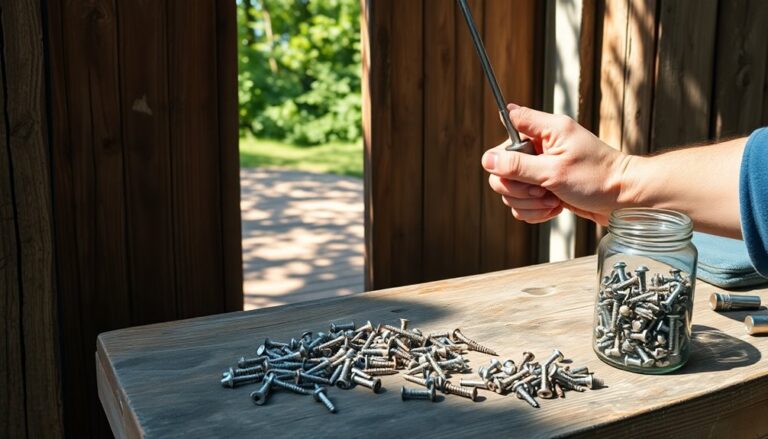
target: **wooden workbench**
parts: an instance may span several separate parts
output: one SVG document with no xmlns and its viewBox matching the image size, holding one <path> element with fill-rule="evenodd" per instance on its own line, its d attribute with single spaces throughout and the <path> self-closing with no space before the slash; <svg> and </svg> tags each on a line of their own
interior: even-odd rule
<svg viewBox="0 0 768 439">
<path fill-rule="evenodd" d="M 762 357 L 768 353 L 768 337 L 747 336 L 742 323 L 745 313 L 718 314 L 710 310 L 706 301 L 715 288 L 699 281 L 695 297 L 693 354 L 687 366 L 672 375 L 659 376 L 639 375 L 618 370 L 599 361 L 590 348 L 596 261 L 591 257 L 562 263 L 537 266 L 332 299 L 119 330 L 99 335 L 96 357 L 99 395 L 116 437 L 271 437 L 275 436 L 374 437 L 474 436 L 490 433 L 528 437 L 544 437 L 587 433 L 647 435 L 660 433 L 690 436 L 763 436 L 768 434 L 768 370 Z M 583 393 L 568 392 L 565 399 L 539 400 L 542 407 L 536 410 L 514 396 L 501 396 L 484 390 L 478 403 L 452 395 L 437 403 L 400 400 L 399 390 L 404 381 L 398 376 L 382 377 L 386 393 L 375 395 L 363 388 L 348 390 L 332 389 L 328 392 L 340 412 L 332 416 L 312 398 L 276 391 L 266 406 L 254 406 L 248 396 L 255 386 L 227 389 L 219 385 L 220 373 L 242 355 L 250 355 L 265 336 L 285 341 L 305 330 L 327 331 L 329 321 L 395 322 L 402 316 L 427 332 L 460 327 L 469 336 L 498 350 L 501 359 L 512 358 L 517 362 L 526 349 L 544 358 L 556 346 L 577 365 L 586 365 L 605 381 L 608 387 Z M 470 354 L 474 366 L 487 361 L 488 356 Z"/>
</svg>

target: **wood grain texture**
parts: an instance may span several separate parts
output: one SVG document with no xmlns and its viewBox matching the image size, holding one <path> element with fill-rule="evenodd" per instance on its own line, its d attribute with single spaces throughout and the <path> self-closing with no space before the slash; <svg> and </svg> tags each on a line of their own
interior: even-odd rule
<svg viewBox="0 0 768 439">
<path fill-rule="evenodd" d="M 747 134 L 762 123 L 763 103 L 763 92 L 766 82 L 766 41 L 768 41 L 768 27 L 764 25 L 768 14 L 768 3 L 762 1 L 746 0 L 720 1 L 717 19 L 717 58 L 715 75 L 712 117 L 712 137 L 718 139 Z"/>
<path fill-rule="evenodd" d="M 544 17 L 543 2 L 532 0 L 516 0 L 512 2 L 505 0 L 496 0 L 511 4 L 512 9 L 502 16 L 504 22 L 495 27 L 486 27 L 486 35 L 510 32 L 503 46 L 505 56 L 501 58 L 496 72 L 502 79 L 501 87 L 507 101 L 533 108 L 541 108 L 543 97 L 543 77 Z M 505 244 L 505 263 L 503 268 L 519 267 L 540 262 L 539 257 L 539 232 L 542 226 L 529 224 L 514 218 L 507 207 L 502 204 L 498 207 L 505 212 L 506 229 Z M 520 17 L 529 17 L 521 21 Z M 498 116 L 491 120 L 498 121 Z"/>
<path fill-rule="evenodd" d="M 424 15 L 424 91 L 423 190 L 423 217 L 424 225 L 422 250 L 423 256 L 423 280 L 432 280 L 450 277 L 450 273 L 456 271 L 456 245 L 464 242 L 456 233 L 462 228 L 467 228 L 471 225 L 460 222 L 457 217 L 462 214 L 457 205 L 460 199 L 476 195 L 462 190 L 467 183 L 458 172 L 459 168 L 466 167 L 468 163 L 460 161 L 458 149 L 463 147 L 457 137 L 456 113 L 468 114 L 467 108 L 456 108 L 456 101 L 459 96 L 456 85 L 459 67 L 457 30 L 459 25 L 466 27 L 460 14 L 453 5 L 447 5 L 441 0 L 425 0 L 424 7 L 429 13 Z"/>
<path fill-rule="evenodd" d="M 544 17 L 534 1 L 509 1 L 487 0 L 484 4 L 484 38 L 487 51 L 506 101 L 537 108 L 541 103 L 541 70 L 544 58 L 534 49 L 543 37 Z M 482 213 L 480 223 L 480 271 L 484 272 L 533 263 L 537 260 L 538 238 L 536 234 L 539 227 L 526 224 L 514 219 L 509 210 L 501 201 L 501 197 L 489 188 L 485 172 L 482 187 Z M 482 83 L 483 107 L 482 131 L 484 148 L 490 148 L 504 142 L 508 136 L 500 122 L 498 110 L 488 87 L 483 79 Z M 475 165 L 467 162 L 464 166 Z M 473 59 L 467 62 L 478 62 Z"/>
<path fill-rule="evenodd" d="M 170 1 L 58 0 L 44 3 L 50 104 L 50 149 L 56 246 L 57 293 L 59 298 L 61 363 L 54 360 L 41 362 L 61 371 L 66 434 L 73 437 L 102 437 L 110 432 L 99 407 L 92 346 L 97 333 L 110 329 L 238 309 L 242 303 L 237 140 L 236 65 L 234 27 L 235 7 L 209 1 L 170 5 Z"/>
<path fill-rule="evenodd" d="M 119 3 L 119 25 L 121 30 L 119 52 L 121 70 L 120 83 L 125 164 L 126 219 L 131 296 L 131 311 L 134 324 L 156 323 L 177 315 L 174 233 L 172 162 L 170 138 L 170 103 L 169 89 L 170 75 L 168 56 L 168 14 L 166 1 L 142 0 Z"/>
<path fill-rule="evenodd" d="M 453 258 L 449 263 L 448 275 L 443 277 L 456 277 L 480 272 L 482 193 L 487 184 L 486 175 L 479 163 L 484 151 L 493 145 L 484 144 L 482 125 L 484 98 L 482 89 L 478 91 L 479 85 L 486 82 L 479 62 L 473 62 L 477 57 L 468 29 L 460 12 L 455 10 L 455 56 L 457 60 L 455 78 L 455 91 L 453 109 L 455 140 L 453 147 L 454 161 L 450 179 L 443 175 L 443 182 L 452 182 L 456 197 L 452 217 L 454 218 L 452 248 L 448 249 Z M 476 24 L 481 35 L 485 35 L 484 16 L 485 1 L 481 0 L 470 0 L 468 3 L 473 12 Z"/>
<path fill-rule="evenodd" d="M 23 346 L 23 328 L 20 302 L 22 298 L 21 285 L 18 272 L 19 262 L 17 223 L 15 209 L 13 183 L 13 170 L 10 152 L 9 123 L 6 111 L 7 99 L 5 92 L 8 88 L 5 77 L 6 63 L 4 40 L 6 33 L 4 25 L 0 20 L 0 101 L 3 105 L 0 123 L 0 289 L 3 293 L 0 303 L 0 319 L 2 319 L 2 337 L 0 337 L 0 420 L 0 437 L 25 437 L 27 430 L 26 422 L 24 369 Z"/>
<path fill-rule="evenodd" d="M 421 281 L 423 223 L 422 218 L 423 171 L 424 95 L 423 35 L 420 30 L 423 24 L 423 1 L 401 0 L 368 0 L 363 5 L 363 51 L 364 115 L 366 222 L 366 289 L 381 288 Z"/>
<path fill-rule="evenodd" d="M 660 7 L 655 85 L 650 147 L 653 152 L 664 148 L 683 145 L 708 139 L 710 118 L 712 85 L 715 59 L 715 42 L 717 10 L 717 0 L 680 0 L 663 2 Z"/>
<path fill-rule="evenodd" d="M 242 310 L 244 305 L 243 286 L 243 270 L 240 198 L 239 125 L 238 81 L 237 34 L 236 2 L 216 1 L 216 46 L 218 121 L 218 138 L 220 158 L 222 248 L 224 311 L 235 311 Z"/>
<path fill-rule="evenodd" d="M 9 369 L 2 372 L 9 394 L 2 396 L 3 406 L 10 412 L 2 415 L 1 432 L 34 438 L 61 437 L 63 433 L 61 397 L 61 384 L 57 367 L 59 353 L 57 329 L 59 325 L 55 289 L 53 231 L 52 227 L 50 165 L 48 158 L 43 35 L 43 19 L 40 3 L 32 0 L 0 1 L 0 20 L 2 48 L 3 125 L 2 152 L 0 156 L 0 177 L 6 188 L 0 192 L 4 215 L 1 229 L 3 259 L 0 263 L 4 284 L 13 283 L 7 292 L 3 290 L 3 317 L 9 318 L 4 327 L 11 327 L 4 343 L 7 350 L 2 356 Z M 21 383 L 24 393 L 22 398 L 18 387 Z M 12 420 L 5 416 L 19 417 Z"/>
<path fill-rule="evenodd" d="M 622 116 L 621 151 L 632 154 L 644 154 L 649 152 L 649 136 L 652 108 L 653 78 L 655 55 L 657 0 L 629 0 L 628 5 L 626 32 L 626 57 L 624 63 L 623 112 Z"/>
<path fill-rule="evenodd" d="M 596 134 L 598 130 L 600 99 L 600 85 L 602 52 L 603 12 L 603 2 L 599 0 L 583 0 L 582 7 L 582 19 L 580 28 L 579 43 L 580 70 L 577 120 L 579 124 Z M 595 224 L 591 221 L 577 216 L 575 225 L 574 256 L 579 257 L 594 254 L 597 246 Z"/>
<path fill-rule="evenodd" d="M 606 0 L 603 22 L 600 74 L 599 124 L 597 131 L 599 138 L 615 149 L 621 149 L 623 125 L 623 114 L 627 36 L 627 27 L 629 12 L 629 0 Z"/>
<path fill-rule="evenodd" d="M 98 408 L 95 382 L 81 380 L 84 373 L 93 376 L 96 370 L 81 360 L 91 352 L 87 342 L 106 328 L 121 328 L 131 324 L 128 278 L 123 181 L 123 153 L 117 46 L 117 14 L 112 1 L 76 1 L 63 10 L 59 1 L 51 12 L 63 14 L 51 18 L 51 78 L 55 111 L 53 115 L 52 144 L 60 146 L 52 149 L 52 158 L 59 171 L 54 173 L 55 217 L 57 225 L 57 246 L 60 256 L 56 258 L 61 290 L 69 292 L 61 305 L 62 327 L 64 331 L 61 368 L 64 385 L 65 422 L 69 433 L 97 435 L 108 430 L 103 418 L 90 417 L 82 407 Z"/>
<path fill-rule="evenodd" d="M 710 431 L 715 435 L 740 432 L 754 436 L 768 434 L 768 421 L 758 415 L 768 400 L 768 374 L 760 361 L 768 352 L 768 338 L 746 336 L 742 322 L 745 313 L 717 314 L 708 308 L 708 296 L 716 288 L 699 281 L 694 301 L 692 358 L 681 371 L 665 376 L 639 375 L 615 369 L 599 361 L 590 348 L 594 294 L 594 256 L 576 260 L 393 289 L 339 299 L 319 301 L 113 331 L 99 336 L 97 360 L 103 365 L 112 392 L 123 401 L 123 421 L 135 432 L 127 437 L 211 436 L 246 437 L 257 431 L 263 435 L 355 435 L 361 431 L 386 431 L 388 436 L 425 434 L 451 437 L 514 433 L 522 437 L 547 437 L 577 434 L 644 435 L 687 435 Z M 351 320 L 393 322 L 403 316 L 425 331 L 462 327 L 466 334 L 498 350 L 501 358 L 518 359 L 524 349 L 543 357 L 558 346 L 575 364 L 586 365 L 606 382 L 607 388 L 581 393 L 569 393 L 564 400 L 541 400 L 542 408 L 536 411 L 514 397 L 482 392 L 486 400 L 475 403 L 459 398 L 447 398 L 440 403 L 420 405 L 417 411 L 399 400 L 397 389 L 404 383 L 399 376 L 384 377 L 385 394 L 331 389 L 329 393 L 340 413 L 331 417 L 313 399 L 277 392 L 264 407 L 254 407 L 247 396 L 253 388 L 222 389 L 216 381 L 221 371 L 242 355 L 254 352 L 256 341 L 266 336 L 285 340 L 305 330 L 324 330 L 330 321 Z M 475 367 L 489 357 L 470 354 Z M 765 297 L 765 289 L 754 292 Z"/>
<path fill-rule="evenodd" d="M 223 310 L 224 296 L 210 293 L 220 289 L 223 281 L 222 252 L 220 154 L 218 143 L 218 114 L 208 109 L 217 109 L 216 26 L 215 4 L 213 0 L 190 2 L 183 0 L 169 0 L 169 50 L 169 80 L 173 197 L 175 258 L 178 314 L 181 318 L 204 315 L 216 310 Z"/>
</svg>

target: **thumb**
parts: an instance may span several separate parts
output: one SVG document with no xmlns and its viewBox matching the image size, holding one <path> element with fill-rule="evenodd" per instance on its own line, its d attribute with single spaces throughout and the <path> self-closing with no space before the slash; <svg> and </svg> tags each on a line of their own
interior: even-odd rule
<svg viewBox="0 0 768 439">
<path fill-rule="evenodd" d="M 546 155 L 531 155 L 513 151 L 505 151 L 505 143 L 494 148 L 489 150 L 483 155 L 482 162 L 483 167 L 489 172 L 500 177 L 535 185 L 540 185 L 549 179 L 549 174 L 554 165 L 552 156 Z"/>
<path fill-rule="evenodd" d="M 538 141 L 553 129 L 562 128 L 563 117 L 525 107 L 518 106 L 514 104 L 509 104 L 508 107 L 510 119 L 518 130 L 528 136 Z"/>
</svg>

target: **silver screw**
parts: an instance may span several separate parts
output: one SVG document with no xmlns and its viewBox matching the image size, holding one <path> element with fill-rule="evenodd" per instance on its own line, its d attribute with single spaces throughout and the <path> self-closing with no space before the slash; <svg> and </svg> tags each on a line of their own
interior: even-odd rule
<svg viewBox="0 0 768 439">
<path fill-rule="evenodd" d="M 434 380 L 431 378 L 421 378 L 416 376 L 408 375 L 403 375 L 403 378 L 407 381 L 421 385 L 425 387 L 434 386 Z"/>
<path fill-rule="evenodd" d="M 268 373 L 261 387 L 257 390 L 251 393 L 250 397 L 254 404 L 259 405 L 265 404 L 269 396 L 272 385 L 274 378 L 274 374 Z"/>
<path fill-rule="evenodd" d="M 222 379 L 229 375 L 236 377 L 246 375 L 250 375 L 260 373 L 264 371 L 263 367 L 259 365 L 247 368 L 235 368 L 237 369 L 231 367 L 226 371 L 222 373 Z"/>
<path fill-rule="evenodd" d="M 336 384 L 339 388 L 346 389 L 350 388 L 352 384 L 349 379 L 352 365 L 352 358 L 347 358 L 344 362 L 340 375 L 336 381 Z"/>
<path fill-rule="evenodd" d="M 361 376 L 357 375 L 352 375 L 352 381 L 357 384 L 362 386 L 367 387 L 373 391 L 373 393 L 379 393 L 381 386 L 381 381 L 379 378 L 375 377 L 371 379 L 366 379 Z"/>
<path fill-rule="evenodd" d="M 331 365 L 331 361 L 327 358 L 323 358 L 322 361 L 317 364 L 305 372 L 308 374 L 313 374 L 322 370 L 326 369 Z"/>
<path fill-rule="evenodd" d="M 466 344 L 470 349 L 483 353 L 490 355 L 497 356 L 498 354 L 493 350 L 480 344 L 473 340 L 466 337 L 457 327 L 452 334 L 453 338 Z"/>
<path fill-rule="evenodd" d="M 310 395 L 311 392 L 297 385 L 282 381 L 276 378 L 273 381 L 273 385 L 281 388 L 287 390 L 291 391 L 298 394 L 306 395 Z"/>
<path fill-rule="evenodd" d="M 300 384 L 304 382 L 315 383 L 321 384 L 330 385 L 330 381 L 329 379 L 306 373 L 300 370 L 296 370 L 295 380 L 296 384 Z"/>
<path fill-rule="evenodd" d="M 404 318 L 400 318 L 400 328 L 402 331 L 406 331 L 408 329 L 409 321 L 409 320 Z"/>
<path fill-rule="evenodd" d="M 529 352 L 525 351 L 527 352 L 523 352 L 523 358 L 520 363 L 518 370 L 520 370 L 524 368 L 526 364 L 534 359 L 535 359 L 535 355 L 533 353 Z"/>
<path fill-rule="evenodd" d="M 369 375 L 373 376 L 390 375 L 397 374 L 398 370 L 394 368 L 368 368 L 363 370 L 363 372 Z"/>
<path fill-rule="evenodd" d="M 558 349 L 554 349 L 552 353 L 545 361 L 542 365 L 542 379 L 541 388 L 538 390 L 537 395 L 542 398 L 551 398 L 553 394 L 549 384 L 549 367 L 555 360 L 562 361 L 564 358 L 563 354 Z"/>
<path fill-rule="evenodd" d="M 326 389 L 318 385 L 315 385 L 315 389 L 313 393 L 312 393 L 314 397 L 317 402 L 321 402 L 331 413 L 336 413 L 336 408 L 327 396 L 326 393 Z"/>
<path fill-rule="evenodd" d="M 469 387 L 475 387 L 483 389 L 488 389 L 487 383 L 485 381 L 479 380 L 470 380 L 461 378 L 459 382 L 460 386 Z"/>
<path fill-rule="evenodd" d="M 353 320 L 352 322 L 344 323 L 336 324 L 338 323 L 331 323 L 330 325 L 330 329 L 332 333 L 335 333 L 339 331 L 354 330 L 355 328 L 355 324 Z"/>
<path fill-rule="evenodd" d="M 443 392 L 460 396 L 471 399 L 472 401 L 476 401 L 477 397 L 477 387 L 466 387 L 451 385 L 450 381 L 446 381 L 442 388 Z"/>
<path fill-rule="evenodd" d="M 331 385 L 335 385 L 337 382 L 339 377 L 340 377 L 343 370 L 343 365 L 338 365 L 334 370 L 329 379 Z"/>
<path fill-rule="evenodd" d="M 262 365 L 270 358 L 265 355 L 261 355 L 256 357 L 246 359 L 244 356 L 239 359 L 237 364 L 239 368 L 245 368 L 252 367 L 258 365 Z"/>
<path fill-rule="evenodd" d="M 635 270 L 636 275 L 639 280 L 639 286 L 641 292 L 645 292 L 647 287 L 646 274 L 649 270 L 648 266 L 640 265 Z"/>
<path fill-rule="evenodd" d="M 222 386 L 226 387 L 233 388 L 246 384 L 254 383 L 262 381 L 265 375 L 261 373 L 258 373 L 249 375 L 234 376 L 228 375 L 224 378 L 221 381 Z"/>
<path fill-rule="evenodd" d="M 620 262 L 616 262 L 613 266 L 613 270 L 614 269 L 619 282 L 623 282 L 630 278 L 629 277 L 626 273 L 626 268 L 627 264 L 625 262 L 619 261 Z"/>
<path fill-rule="evenodd" d="M 521 398 L 528 402 L 531 406 L 535 408 L 539 408 L 540 406 L 538 403 L 524 388 L 525 384 L 521 382 L 517 382 L 513 387 L 513 391 Z"/>
<path fill-rule="evenodd" d="M 403 401 L 410 400 L 427 400 L 435 402 L 436 398 L 436 392 L 434 386 L 428 387 L 427 390 L 414 389 L 410 389 L 403 386 L 401 389 L 401 398 Z"/>
</svg>

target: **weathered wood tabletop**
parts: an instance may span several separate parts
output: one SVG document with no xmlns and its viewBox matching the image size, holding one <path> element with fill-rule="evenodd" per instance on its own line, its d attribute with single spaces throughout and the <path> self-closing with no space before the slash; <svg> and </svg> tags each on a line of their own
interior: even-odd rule
<svg viewBox="0 0 768 439">
<path fill-rule="evenodd" d="M 590 257 L 562 263 L 543 265 L 362 294 L 346 297 L 132 328 L 100 334 L 96 354 L 100 397 L 116 437 L 256 437 L 287 436 L 384 437 L 454 436 L 473 437 L 483 433 L 525 437 L 543 437 L 600 433 L 605 434 L 753 437 L 768 435 L 768 370 L 761 358 L 768 353 L 768 337 L 747 336 L 742 323 L 746 312 L 719 314 L 709 310 L 707 299 L 717 288 L 698 281 L 693 318 L 693 352 L 689 363 L 677 373 L 661 376 L 639 375 L 615 369 L 601 362 L 591 350 L 591 330 L 595 291 L 595 259 Z M 543 358 L 557 347 L 577 365 L 586 365 L 607 383 L 605 388 L 579 393 L 569 391 L 564 399 L 540 400 L 541 408 L 536 410 L 515 397 L 484 391 L 478 403 L 452 395 L 436 403 L 400 400 L 399 387 L 406 383 L 399 375 L 382 377 L 385 393 L 374 395 L 368 389 L 328 390 L 339 411 L 333 416 L 311 398 L 277 391 L 266 406 L 255 406 L 248 396 L 255 386 L 227 389 L 218 384 L 222 371 L 243 355 L 254 354 L 255 346 L 267 336 L 279 340 L 294 338 L 305 330 L 326 330 L 330 321 L 384 322 L 395 323 L 402 316 L 427 332 L 462 328 L 467 335 L 497 350 L 502 358 L 518 360 L 526 349 Z M 472 365 L 478 366 L 490 357 L 471 353 Z"/>
</svg>

